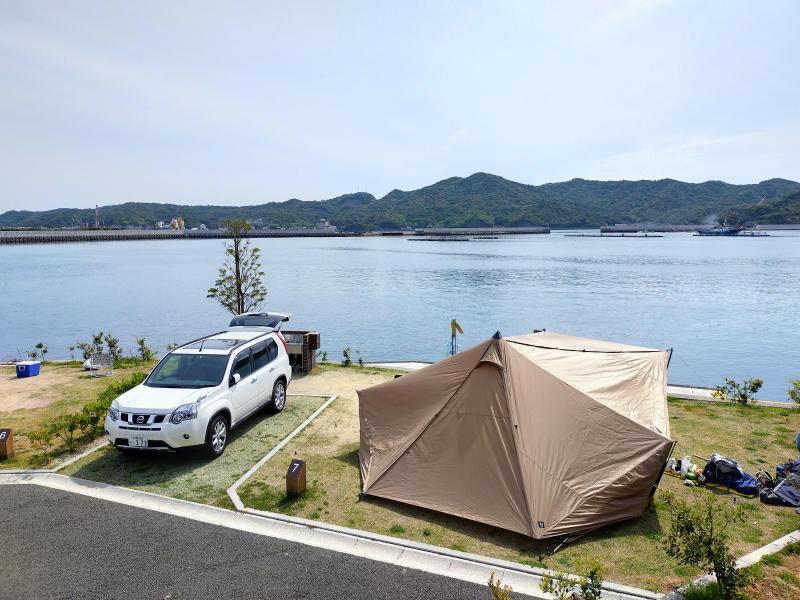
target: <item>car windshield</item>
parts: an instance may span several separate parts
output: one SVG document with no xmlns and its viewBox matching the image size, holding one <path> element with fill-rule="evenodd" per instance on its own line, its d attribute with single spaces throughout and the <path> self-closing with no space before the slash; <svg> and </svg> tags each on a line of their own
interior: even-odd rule
<svg viewBox="0 0 800 600">
<path fill-rule="evenodd" d="M 229 357 L 228 355 L 199 354 L 182 354 L 170 353 L 160 362 L 146 380 L 145 385 L 152 387 L 191 388 L 214 387 L 221 383 L 226 369 Z"/>
</svg>

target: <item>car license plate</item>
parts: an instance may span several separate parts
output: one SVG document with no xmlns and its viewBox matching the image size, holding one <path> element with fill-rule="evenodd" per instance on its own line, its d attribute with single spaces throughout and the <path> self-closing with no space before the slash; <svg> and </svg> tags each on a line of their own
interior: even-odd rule
<svg viewBox="0 0 800 600">
<path fill-rule="evenodd" d="M 135 447 L 147 447 L 148 443 L 147 439 L 143 437 L 128 437 L 128 446 Z"/>
</svg>

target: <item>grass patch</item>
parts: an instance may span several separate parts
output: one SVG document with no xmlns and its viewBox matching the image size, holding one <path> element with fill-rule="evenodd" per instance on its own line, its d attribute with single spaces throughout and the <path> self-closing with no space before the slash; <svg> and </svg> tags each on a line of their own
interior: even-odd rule
<svg viewBox="0 0 800 600">
<path fill-rule="evenodd" d="M 697 585 L 688 585 L 683 591 L 683 600 L 719 600 L 720 598 L 716 583 L 711 584 Z"/>
<path fill-rule="evenodd" d="M 794 587 L 800 587 L 800 579 L 794 574 L 787 571 L 782 571 L 777 574 L 779 578 L 786 582 Z"/>
<path fill-rule="evenodd" d="M 251 417 L 240 426 L 231 431 L 228 446 L 222 456 L 214 460 L 210 460 L 191 451 L 172 453 L 131 452 L 123 453 L 111 447 L 105 448 L 62 471 L 66 475 L 93 480 L 226 508 L 233 508 L 225 491 L 257 461 L 287 435 L 324 402 L 324 398 L 314 397 L 290 396 L 283 412 L 272 416 L 262 411 Z M 259 489 L 259 495 L 272 498 L 266 489 Z M 251 496 L 249 500 L 258 504 L 258 496 Z M 313 497 L 313 483 L 308 496 Z M 264 505 L 273 500 L 263 499 Z"/>
<path fill-rule="evenodd" d="M 357 399 L 353 393 L 341 393 L 335 402 L 301 434 L 257 472 L 244 489 L 264 483 L 280 489 L 288 462 L 294 457 L 305 459 L 309 476 L 317 480 L 322 498 L 329 502 L 326 513 L 320 514 L 318 502 L 294 507 L 298 516 L 308 518 L 314 513 L 326 522 L 386 534 L 388 524 L 403 528 L 389 533 L 401 538 L 538 566 L 573 572 L 579 562 L 591 558 L 600 559 L 609 570 L 606 579 L 662 592 L 686 583 L 701 574 L 696 568 L 681 566 L 667 556 L 660 544 L 666 522 L 666 511 L 657 491 L 654 501 L 641 518 L 609 526 L 587 535 L 548 557 L 560 540 L 535 541 L 528 537 L 455 517 L 375 497 L 361 496 L 358 463 L 359 436 Z M 800 431 L 800 411 L 671 400 L 669 404 L 673 437 L 678 443 L 675 454 L 681 457 L 686 454 L 707 457 L 715 451 L 736 459 L 752 474 L 759 468 L 770 470 L 794 454 L 769 436 L 752 436 L 754 422 L 758 422 L 757 431 L 773 431 L 780 426 Z M 760 504 L 758 499 L 736 499 L 749 505 L 746 523 L 732 532 L 733 550 L 738 555 L 742 555 L 797 528 L 797 519 L 792 510 Z M 684 497 L 718 492 L 684 486 L 680 480 L 664 476 L 659 487 Z M 755 455 L 744 449 L 752 439 L 764 444 Z M 327 373 L 343 367 L 327 366 Z M 358 366 L 345 369 L 349 373 L 356 371 Z"/>
<path fill-rule="evenodd" d="M 52 363 L 48 362 L 43 364 L 40 375 L 29 380 L 16 380 L 14 367 L 0 367 L 0 422 L 3 428 L 11 428 L 14 432 L 16 456 L 0 462 L 0 469 L 35 468 L 45 466 L 26 436 L 30 432 L 40 428 L 46 423 L 65 414 L 78 412 L 88 403 L 97 400 L 100 393 L 112 382 L 118 382 L 137 372 L 147 372 L 157 363 L 131 359 L 121 364 L 111 376 L 92 377 L 82 369 L 82 362 L 76 361 Z M 3 411 L 20 384 L 29 386 L 25 392 L 28 406 Z M 56 461 L 67 452 L 62 443 L 56 439 L 52 453 Z M 93 440 L 81 439 L 76 452 L 83 450 Z"/>
</svg>

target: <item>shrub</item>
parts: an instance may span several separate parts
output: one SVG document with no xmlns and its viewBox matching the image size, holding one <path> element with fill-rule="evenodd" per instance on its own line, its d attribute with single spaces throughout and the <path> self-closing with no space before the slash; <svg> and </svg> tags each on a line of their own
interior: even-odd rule
<svg viewBox="0 0 800 600">
<path fill-rule="evenodd" d="M 503 586 L 499 579 L 495 579 L 495 575 L 493 571 L 488 582 L 488 586 L 491 594 L 492 600 L 512 600 L 511 592 L 513 591 L 509 585 Z"/>
<path fill-rule="evenodd" d="M 343 350 L 342 354 L 343 354 L 342 366 L 348 367 L 352 365 L 351 352 L 351 348 L 348 347 Z"/>
<path fill-rule="evenodd" d="M 746 405 L 751 403 L 755 400 L 754 395 L 763 386 L 763 381 L 759 379 L 746 379 L 741 385 L 732 379 L 725 378 L 725 384 L 715 388 L 711 395 L 717 398 Z"/>
<path fill-rule="evenodd" d="M 788 398 L 795 403 L 800 404 L 800 378 L 791 382 L 792 387 L 787 391 Z"/>
<path fill-rule="evenodd" d="M 405 528 L 402 526 L 398 524 L 393 524 L 389 529 L 390 532 L 394 534 L 401 534 L 405 532 Z"/>
<path fill-rule="evenodd" d="M 102 424 L 109 407 L 102 400 L 96 400 L 85 405 L 82 410 L 83 422 L 82 428 L 87 435 L 92 439 L 98 436 L 102 431 Z"/>
<path fill-rule="evenodd" d="M 90 358 L 92 354 L 107 352 L 111 355 L 114 361 L 119 359 L 121 355 L 121 350 L 119 347 L 119 340 L 113 337 L 110 333 L 106 334 L 101 331 L 96 334 L 93 334 L 91 342 L 77 342 L 75 346 L 70 347 L 70 351 L 76 349 L 80 350 L 84 361 Z"/>
<path fill-rule="evenodd" d="M 718 588 L 715 584 L 710 583 L 708 584 L 690 584 L 681 590 L 681 593 L 683 600 L 719 600 L 721 599 Z"/>
<path fill-rule="evenodd" d="M 166 348 L 167 352 L 171 352 L 180 346 L 178 345 L 180 344 L 173 342 L 168 344 L 167 344 Z"/>
<path fill-rule="evenodd" d="M 50 452 L 52 447 L 53 433 L 49 428 L 45 427 L 29 432 L 27 436 L 32 445 L 39 450 L 45 464 L 49 463 L 50 457 Z"/>
<path fill-rule="evenodd" d="M 327 351 L 323 351 L 321 354 L 321 363 L 327 363 L 328 361 L 328 355 Z"/>
<path fill-rule="evenodd" d="M 67 413 L 51 422 L 50 427 L 51 433 L 61 438 L 67 450 L 71 452 L 75 450 L 77 445 L 76 433 L 82 428 L 83 422 L 81 413 Z"/>
<path fill-rule="evenodd" d="M 147 345 L 145 337 L 140 338 L 136 337 L 137 348 L 137 352 L 139 356 L 143 361 L 151 361 L 155 359 L 155 353 L 151 347 Z"/>
<path fill-rule="evenodd" d="M 42 342 L 38 342 L 35 346 L 33 350 L 27 351 L 25 354 L 32 360 L 39 360 L 44 361 L 45 357 L 48 352 L 48 347 Z"/>
<path fill-rule="evenodd" d="M 108 333 L 103 338 L 107 347 L 107 351 L 111 356 L 113 361 L 117 361 L 121 356 L 122 350 L 119 346 L 119 340 Z"/>
<path fill-rule="evenodd" d="M 735 559 L 728 544 L 729 528 L 737 523 L 743 523 L 745 519 L 743 507 L 717 499 L 713 494 L 706 494 L 700 501 L 690 502 L 676 498 L 672 493 L 668 492 L 662 495 L 670 516 L 670 527 L 663 543 L 668 555 L 676 559 L 682 564 L 696 566 L 716 575 L 716 585 L 719 598 L 726 600 L 732 600 L 738 598 L 742 587 L 748 582 L 747 573 L 735 569 Z"/>
<path fill-rule="evenodd" d="M 585 600 L 600 600 L 603 579 L 606 570 L 601 564 L 592 560 L 578 564 L 581 573 L 577 578 L 565 573 L 557 573 L 555 577 L 546 574 L 539 585 L 542 591 L 553 595 L 559 600 L 565 600 L 570 597 L 576 592 Z"/>
</svg>

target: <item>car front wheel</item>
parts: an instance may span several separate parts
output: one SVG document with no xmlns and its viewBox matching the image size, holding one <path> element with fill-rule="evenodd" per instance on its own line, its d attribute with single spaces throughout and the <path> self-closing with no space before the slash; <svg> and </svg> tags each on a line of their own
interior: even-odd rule
<svg viewBox="0 0 800 600">
<path fill-rule="evenodd" d="M 267 407 L 268 411 L 274 414 L 280 413 L 284 409 L 286 401 L 286 384 L 281 378 L 275 382 L 270 402 Z"/>
<path fill-rule="evenodd" d="M 209 424 L 207 431 L 205 445 L 204 449 L 207 456 L 211 458 L 215 458 L 222 455 L 226 447 L 228 438 L 228 423 L 226 419 L 223 415 L 216 415 Z"/>
</svg>

